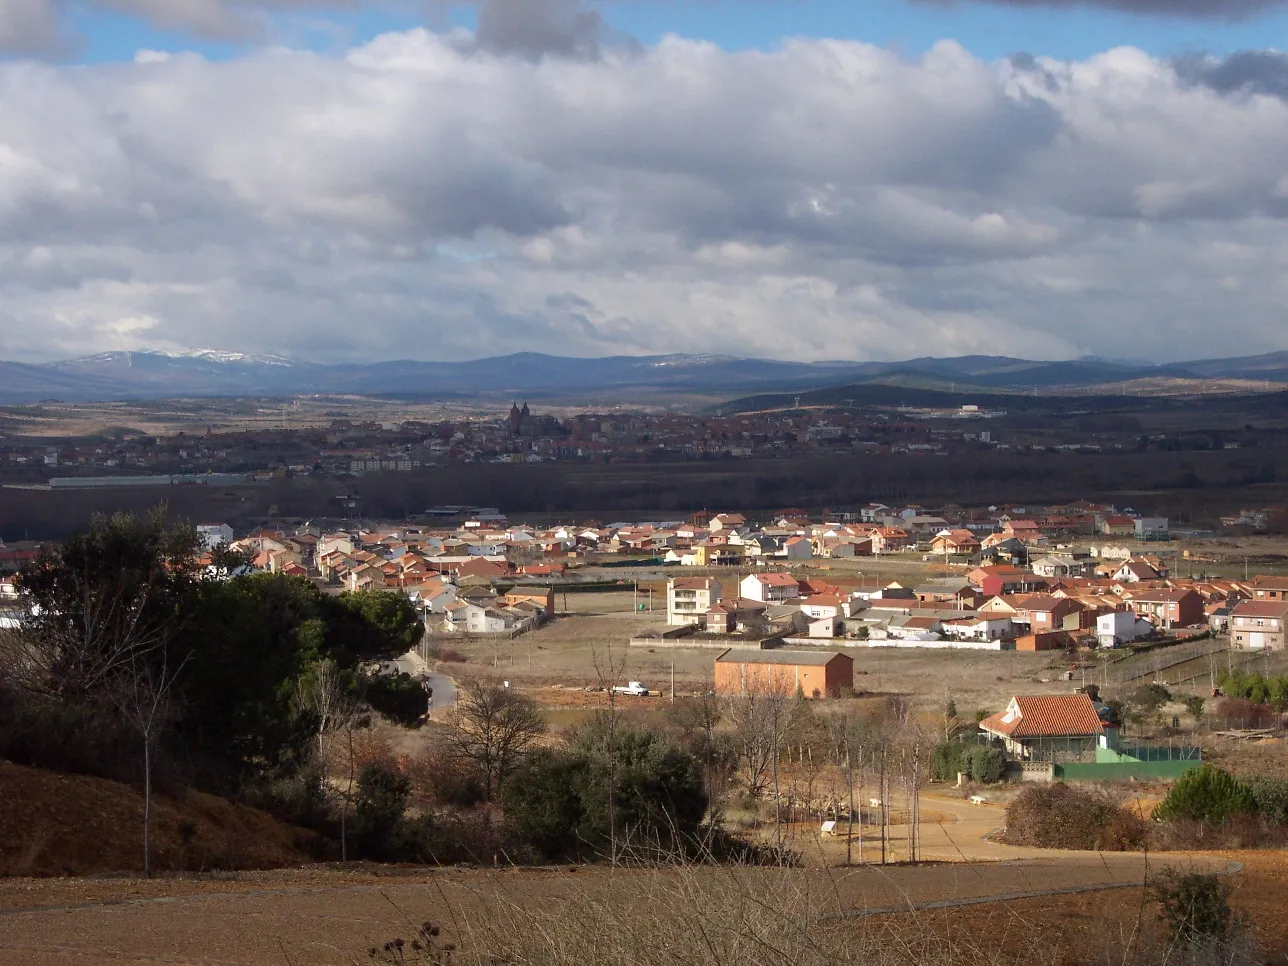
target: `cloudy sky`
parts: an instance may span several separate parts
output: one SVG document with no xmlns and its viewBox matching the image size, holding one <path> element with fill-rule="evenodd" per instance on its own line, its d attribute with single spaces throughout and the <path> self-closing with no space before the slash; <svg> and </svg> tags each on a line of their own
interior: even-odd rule
<svg viewBox="0 0 1288 966">
<path fill-rule="evenodd" d="M 980 353 L 1062 358 L 1090 355 L 1167 361 L 1288 349 L 1288 54 L 1288 2 L 1262 0 L 631 0 L 0 0 L 0 358 L 35 362 L 113 349 L 211 347 L 320 360 L 459 359 L 531 349 L 579 356 L 690 351 L 800 359 L 880 359 Z"/>
</svg>

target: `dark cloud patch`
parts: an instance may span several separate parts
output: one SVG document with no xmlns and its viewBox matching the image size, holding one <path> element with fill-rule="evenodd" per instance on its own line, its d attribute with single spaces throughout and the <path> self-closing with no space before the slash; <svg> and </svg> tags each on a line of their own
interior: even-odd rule
<svg viewBox="0 0 1288 966">
<path fill-rule="evenodd" d="M 1288 54 L 1270 50 L 1258 51 L 1240 51 L 1221 59 L 1198 55 L 1191 55 L 1179 58 L 1173 62 L 1178 75 L 1187 83 L 1206 86 L 1222 94 L 1237 93 L 1265 94 L 1288 98 Z"/>
<path fill-rule="evenodd" d="M 601 15 L 579 0 L 481 0 L 478 6 L 476 40 L 480 48 L 491 53 L 511 54 L 534 59 L 547 55 L 584 58 L 596 58 L 607 35 L 606 25 Z"/>
<path fill-rule="evenodd" d="M 1145 16 L 1234 21 L 1247 19 L 1268 10 L 1285 6 L 1288 0 L 974 0 L 978 2 L 1015 8 L 1067 7 L 1091 7 Z M 951 6 L 957 0 L 912 0 L 919 3 Z"/>
</svg>

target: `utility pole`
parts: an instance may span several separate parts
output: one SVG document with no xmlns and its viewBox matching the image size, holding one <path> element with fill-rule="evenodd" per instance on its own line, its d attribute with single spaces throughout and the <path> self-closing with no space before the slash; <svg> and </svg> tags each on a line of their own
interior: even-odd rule
<svg viewBox="0 0 1288 966">
<path fill-rule="evenodd" d="M 671 661 L 671 703 L 675 703 L 676 697 L 675 660 Z"/>
</svg>

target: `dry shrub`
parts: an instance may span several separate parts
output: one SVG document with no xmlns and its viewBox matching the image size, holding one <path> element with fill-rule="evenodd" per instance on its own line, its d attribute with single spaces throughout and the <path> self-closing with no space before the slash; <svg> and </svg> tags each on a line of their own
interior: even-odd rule
<svg viewBox="0 0 1288 966">
<path fill-rule="evenodd" d="M 1196 819 L 1176 819 L 1156 824 L 1150 831 L 1150 847 L 1160 851 L 1184 851 L 1198 849 L 1226 849 L 1233 850 L 1269 847 L 1281 847 L 1288 838 L 1288 828 L 1268 822 L 1263 816 L 1252 814 L 1231 815 L 1221 824 L 1210 824 Z"/>
<path fill-rule="evenodd" d="M 1144 846 L 1150 826 L 1142 817 L 1123 806 L 1121 799 L 1105 788 L 1086 788 L 1057 783 L 1050 785 L 1032 785 L 1024 789 L 1008 807 L 1005 838 L 1009 844 L 1045 848 L 1114 851 L 1133 850 Z"/>
<path fill-rule="evenodd" d="M 1212 714 L 1208 716 L 1208 723 L 1221 727 L 1235 729 L 1254 729 L 1273 728 L 1279 725 L 1282 716 L 1268 704 L 1259 704 L 1245 698 L 1233 697 L 1226 697 L 1218 702 Z"/>
<path fill-rule="evenodd" d="M 416 800 L 441 806 L 472 808 L 484 800 L 484 784 L 483 777 L 476 766 L 445 748 L 439 747 L 431 749 L 409 764 L 408 774 L 412 782 L 412 792 Z"/>
<path fill-rule="evenodd" d="M 443 648 L 438 655 L 438 660 L 447 663 L 465 663 L 468 659 L 460 652 L 451 648 Z"/>
<path fill-rule="evenodd" d="M 395 753 L 390 739 L 383 729 L 371 728 L 358 731 L 354 734 L 353 749 L 353 765 L 355 773 L 360 773 L 369 766 L 375 766 L 390 772 L 400 772 L 398 757 Z"/>
</svg>

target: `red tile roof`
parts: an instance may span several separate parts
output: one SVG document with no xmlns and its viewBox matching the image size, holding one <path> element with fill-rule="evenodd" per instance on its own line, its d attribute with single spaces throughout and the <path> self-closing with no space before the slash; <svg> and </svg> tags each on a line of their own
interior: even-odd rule
<svg viewBox="0 0 1288 966">
<path fill-rule="evenodd" d="M 798 587 L 798 581 L 789 574 L 781 573 L 767 573 L 754 575 L 758 582 L 767 586 L 787 586 Z"/>
<path fill-rule="evenodd" d="M 1103 731 L 1103 725 L 1090 698 L 1085 694 L 1056 696 L 1016 696 L 1008 710 L 983 719 L 979 725 L 984 730 L 1014 738 L 1027 738 L 1101 735 Z"/>
<path fill-rule="evenodd" d="M 1250 601 L 1242 601 L 1233 611 L 1233 616 L 1239 617 L 1266 618 L 1281 618 L 1288 617 L 1288 602 L 1280 601 Z"/>
</svg>

